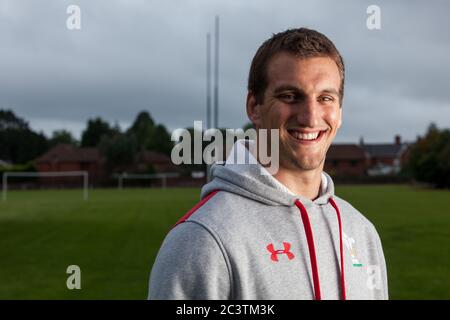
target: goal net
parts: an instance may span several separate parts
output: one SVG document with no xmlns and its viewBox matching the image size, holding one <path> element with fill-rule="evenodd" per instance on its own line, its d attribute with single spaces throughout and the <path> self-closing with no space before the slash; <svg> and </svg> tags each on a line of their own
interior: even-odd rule
<svg viewBox="0 0 450 320">
<path fill-rule="evenodd" d="M 166 189 L 167 185 L 167 179 L 170 178 L 176 178 L 180 176 L 180 174 L 178 173 L 168 173 L 146 174 L 134 174 L 122 173 L 124 174 L 115 175 L 115 176 L 118 180 L 118 189 L 123 189 L 124 187 L 124 181 L 127 180 L 141 180 L 143 179 L 152 181 L 157 180 L 161 181 L 161 187 Z"/>
<path fill-rule="evenodd" d="M 88 200 L 88 171 L 63 171 L 61 172 L 4 172 L 2 179 L 2 200 L 5 201 L 7 200 L 8 186 L 8 182 L 10 178 L 21 177 L 48 177 L 46 178 L 53 177 L 76 177 L 81 176 L 83 179 L 83 199 Z"/>
</svg>

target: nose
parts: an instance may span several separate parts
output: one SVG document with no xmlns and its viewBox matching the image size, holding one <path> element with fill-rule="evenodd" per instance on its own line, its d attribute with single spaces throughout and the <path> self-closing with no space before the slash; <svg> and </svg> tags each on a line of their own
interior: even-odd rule
<svg viewBox="0 0 450 320">
<path fill-rule="evenodd" d="M 319 122 L 318 115 L 319 117 L 319 115 L 317 103 L 314 99 L 309 98 L 304 100 L 302 104 L 298 106 L 297 117 L 297 121 L 302 127 L 306 127 L 313 128 L 318 126 Z"/>
</svg>

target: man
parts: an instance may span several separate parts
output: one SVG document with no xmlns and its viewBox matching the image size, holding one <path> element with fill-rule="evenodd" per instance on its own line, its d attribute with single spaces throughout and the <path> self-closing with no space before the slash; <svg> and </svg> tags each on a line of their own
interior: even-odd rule
<svg viewBox="0 0 450 320">
<path fill-rule="evenodd" d="M 349 204 L 335 195 L 332 179 L 323 170 L 326 153 L 341 125 L 344 84 L 344 63 L 338 51 L 330 40 L 317 31 L 301 28 L 278 33 L 261 45 L 252 62 L 248 83 L 247 114 L 256 129 L 279 129 L 279 170 L 272 175 L 264 173 L 264 167 L 259 164 L 234 164 L 228 159 L 224 165 L 214 165 L 212 171 L 212 181 L 204 186 L 201 193 L 202 200 L 183 217 L 169 233 L 163 243 L 152 269 L 149 290 L 149 299 L 388 299 L 386 266 L 380 240 L 375 228 L 365 217 Z M 257 157 L 254 151 L 255 141 L 238 140 L 231 153 L 246 154 Z"/>
</svg>

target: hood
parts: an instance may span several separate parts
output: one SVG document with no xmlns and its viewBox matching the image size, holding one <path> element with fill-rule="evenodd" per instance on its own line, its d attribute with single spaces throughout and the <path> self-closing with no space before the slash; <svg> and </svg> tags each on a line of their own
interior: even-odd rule
<svg viewBox="0 0 450 320">
<path fill-rule="evenodd" d="M 306 208 L 314 204 L 319 205 L 325 205 L 334 194 L 334 185 L 332 180 L 328 174 L 322 173 L 321 191 L 319 197 L 314 200 L 311 200 L 299 195 L 294 194 L 276 179 L 268 173 L 266 169 L 258 163 L 253 155 L 245 145 L 246 143 L 252 151 L 256 141 L 248 140 L 238 140 L 234 145 L 228 157 L 226 162 L 213 164 L 210 171 L 211 177 L 211 182 L 207 183 L 202 189 L 201 194 L 202 199 L 215 190 L 221 190 L 231 192 L 269 205 L 280 206 L 294 206 L 297 199 L 301 201 Z M 247 164 L 234 162 L 235 156 L 238 159 L 248 159 Z"/>
</svg>

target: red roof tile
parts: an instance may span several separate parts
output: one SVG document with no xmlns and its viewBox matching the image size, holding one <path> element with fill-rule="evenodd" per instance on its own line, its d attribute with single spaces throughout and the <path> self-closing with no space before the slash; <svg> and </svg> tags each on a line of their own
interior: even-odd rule
<svg viewBox="0 0 450 320">
<path fill-rule="evenodd" d="M 97 148 L 78 148 L 74 146 L 67 144 L 58 144 L 47 152 L 36 159 L 35 158 L 35 163 L 52 162 L 56 161 L 61 162 L 99 162 L 102 160 L 102 156 Z"/>
</svg>

